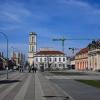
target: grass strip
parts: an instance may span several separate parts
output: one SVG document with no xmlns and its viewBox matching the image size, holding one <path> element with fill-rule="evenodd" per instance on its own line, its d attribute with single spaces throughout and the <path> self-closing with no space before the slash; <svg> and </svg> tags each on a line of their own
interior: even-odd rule
<svg viewBox="0 0 100 100">
<path fill-rule="evenodd" d="M 100 88 L 100 80 L 76 80 L 76 81 L 87 84 L 88 85 L 94 86 L 95 87 Z"/>
</svg>

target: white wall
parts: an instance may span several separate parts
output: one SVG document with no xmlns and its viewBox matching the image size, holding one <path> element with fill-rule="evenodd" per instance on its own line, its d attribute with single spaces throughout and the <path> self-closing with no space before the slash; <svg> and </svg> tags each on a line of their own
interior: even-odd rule
<svg viewBox="0 0 100 100">
<path fill-rule="evenodd" d="M 47 65 L 48 61 L 50 63 L 52 68 L 55 67 L 55 63 L 56 64 L 56 68 L 63 69 L 63 67 L 64 66 L 64 68 L 67 68 L 67 58 L 64 56 L 54 56 L 56 57 L 52 56 L 54 57 L 50 56 L 52 57 L 39 56 L 38 58 L 38 56 L 34 58 L 34 61 L 36 65 L 37 63 L 39 67 L 40 63 L 45 63 L 44 64 L 45 68 L 48 67 L 48 63 Z M 59 58 L 61 58 L 61 61 L 59 61 Z M 63 61 L 63 58 L 65 58 L 65 61 Z M 42 62 L 40 60 L 42 57 Z M 58 61 L 55 61 L 55 57 L 56 59 Z M 35 60 L 38 59 L 38 61 Z M 50 61 L 47 60 L 48 58 L 49 60 Z M 46 62 L 45 60 L 46 57 Z M 51 57 L 51 62 L 50 60 Z M 63 64 L 64 64 L 64 65 L 63 65 Z"/>
</svg>

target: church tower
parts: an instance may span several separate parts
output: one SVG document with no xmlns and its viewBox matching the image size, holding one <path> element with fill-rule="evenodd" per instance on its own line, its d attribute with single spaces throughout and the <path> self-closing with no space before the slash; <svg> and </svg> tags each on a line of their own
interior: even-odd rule
<svg viewBox="0 0 100 100">
<path fill-rule="evenodd" d="M 34 56 L 37 50 L 37 34 L 34 32 L 30 32 L 29 37 L 29 46 L 28 59 L 29 64 L 32 65 L 34 60 Z"/>
</svg>

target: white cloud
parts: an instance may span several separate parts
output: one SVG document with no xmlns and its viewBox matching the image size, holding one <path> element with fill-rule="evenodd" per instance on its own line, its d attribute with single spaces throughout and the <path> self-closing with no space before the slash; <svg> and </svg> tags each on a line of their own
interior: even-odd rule
<svg viewBox="0 0 100 100">
<path fill-rule="evenodd" d="M 58 3 L 61 4 L 65 5 L 66 7 L 68 5 L 78 8 L 87 12 L 89 12 L 93 14 L 93 13 L 96 14 L 100 14 L 100 9 L 93 6 L 87 2 L 79 0 L 58 0 Z"/>
<path fill-rule="evenodd" d="M 6 2 L 8 3 L 4 3 L 3 5 L 0 5 L 0 21 L 2 26 L 0 26 L 0 30 L 7 30 L 5 29 L 9 30 L 10 28 L 10 30 L 15 28 L 15 29 L 21 26 L 18 25 L 24 22 L 22 21 L 26 20 L 24 19 L 30 16 L 31 14 L 31 12 L 27 9 L 25 8 L 23 4 L 16 2 Z"/>
<path fill-rule="evenodd" d="M 20 22 L 23 18 L 22 17 L 26 16 L 30 16 L 31 12 L 30 14 L 30 11 L 29 11 L 25 8 L 22 6 L 18 5 L 18 3 L 13 3 L 15 4 L 5 4 L 0 7 L 1 11 L 0 12 L 0 16 L 2 19 L 1 20 L 5 20 L 8 21 L 6 20 L 13 22 L 11 21 Z M 4 18 L 5 19 L 3 19 L 3 18 Z"/>
</svg>

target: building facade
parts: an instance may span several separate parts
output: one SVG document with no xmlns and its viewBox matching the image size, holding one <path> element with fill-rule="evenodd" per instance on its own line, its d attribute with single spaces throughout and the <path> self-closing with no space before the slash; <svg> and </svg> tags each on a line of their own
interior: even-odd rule
<svg viewBox="0 0 100 100">
<path fill-rule="evenodd" d="M 21 66 L 19 65 L 23 66 L 25 62 L 25 55 L 19 52 L 13 52 L 13 54 L 11 58 L 11 60 L 15 61 L 16 65 L 19 66 Z"/>
<path fill-rule="evenodd" d="M 100 70 L 100 40 L 96 41 L 91 41 L 93 42 L 89 44 L 88 47 L 89 48 L 88 55 L 88 69 L 91 70 L 96 71 Z"/>
<path fill-rule="evenodd" d="M 75 69 L 75 56 L 74 56 L 70 58 L 70 66 L 71 64 L 70 69 Z"/>
<path fill-rule="evenodd" d="M 75 59 L 75 69 L 78 70 L 87 70 L 88 68 L 88 48 L 84 48 L 82 49 L 76 54 Z"/>
<path fill-rule="evenodd" d="M 34 32 L 30 32 L 29 37 L 29 48 L 28 57 L 28 61 L 31 67 L 32 63 L 33 65 L 34 59 L 34 55 L 36 54 L 37 48 L 37 34 Z"/>
<path fill-rule="evenodd" d="M 6 65 L 7 65 L 7 61 L 3 54 L 3 52 L 0 52 L 0 70 L 4 70 Z"/>
<path fill-rule="evenodd" d="M 34 58 L 34 66 L 35 66 L 39 69 L 41 69 L 41 66 L 44 70 L 49 68 L 52 69 L 66 69 L 67 67 L 67 59 L 66 55 L 62 52 L 61 51 L 49 50 L 45 50 L 37 52 Z"/>
</svg>

